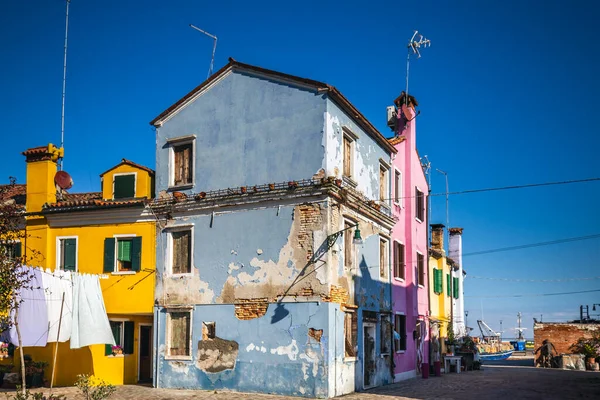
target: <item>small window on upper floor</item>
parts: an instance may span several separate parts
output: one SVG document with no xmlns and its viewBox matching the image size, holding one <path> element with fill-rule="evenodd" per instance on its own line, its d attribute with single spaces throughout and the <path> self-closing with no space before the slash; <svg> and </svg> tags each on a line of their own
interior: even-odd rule
<svg viewBox="0 0 600 400">
<path fill-rule="evenodd" d="M 106 273 L 123 273 L 140 271 L 141 267 L 141 257 L 142 237 L 137 237 L 119 237 L 105 238 L 104 245 L 104 267 L 103 271 Z"/>
<path fill-rule="evenodd" d="M 379 182 L 379 198 L 382 203 L 386 203 L 387 202 L 388 194 L 388 170 L 384 165 L 380 165 Z"/>
<path fill-rule="evenodd" d="M 424 286 L 425 284 L 425 260 L 424 255 L 418 252 L 417 253 L 417 273 L 418 285 L 420 286 Z"/>
<path fill-rule="evenodd" d="M 192 230 L 190 227 L 180 230 L 176 230 L 169 232 L 171 245 L 170 247 L 171 255 L 170 263 L 171 265 L 171 275 L 192 274 Z"/>
<path fill-rule="evenodd" d="M 195 155 L 194 136 L 173 139 L 168 142 L 170 149 L 170 156 L 169 160 L 170 168 L 170 174 L 169 187 L 192 186 L 194 181 L 194 159 Z"/>
<path fill-rule="evenodd" d="M 380 237 L 380 277 L 384 279 L 388 279 L 388 271 L 390 266 L 389 263 L 389 252 L 388 248 L 389 242 L 387 239 Z"/>
<path fill-rule="evenodd" d="M 57 268 L 62 270 L 69 271 L 77 271 L 77 238 L 73 237 L 68 238 L 57 238 Z"/>
<path fill-rule="evenodd" d="M 400 206 L 402 206 L 402 175 L 401 171 L 397 170 L 395 170 L 394 189 L 394 203 Z"/>
<path fill-rule="evenodd" d="M 354 141 L 349 135 L 344 135 L 343 140 L 343 176 L 350 178 L 353 176 L 352 170 L 353 170 L 354 146 Z"/>
<path fill-rule="evenodd" d="M 130 174 L 115 174 L 113 178 L 113 199 L 132 198 L 136 196 L 135 186 L 136 182 L 136 176 L 135 172 Z"/>
<path fill-rule="evenodd" d="M 416 217 L 419 221 L 424 222 L 425 220 L 425 198 L 424 194 L 419 188 L 415 187 L 415 201 L 416 213 Z"/>
</svg>

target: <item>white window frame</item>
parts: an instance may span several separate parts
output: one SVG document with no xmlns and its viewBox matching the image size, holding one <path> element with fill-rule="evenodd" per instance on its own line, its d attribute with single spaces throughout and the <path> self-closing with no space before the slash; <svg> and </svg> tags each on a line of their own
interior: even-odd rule
<svg viewBox="0 0 600 400">
<path fill-rule="evenodd" d="M 137 172 L 128 172 L 124 173 L 117 173 L 113 174 L 112 185 L 112 199 L 115 200 L 115 177 L 117 176 L 134 175 L 134 196 L 132 197 L 136 198 L 137 196 Z M 116 199 L 119 200 L 121 199 Z"/>
<path fill-rule="evenodd" d="M 124 322 L 128 322 L 132 320 L 125 318 L 111 318 L 113 317 L 109 318 L 109 323 L 112 322 L 119 323 L 121 324 L 120 335 L 120 344 L 117 344 L 123 349 L 123 353 L 119 355 L 118 354 L 108 355 L 105 357 L 120 357 L 131 356 L 135 354 L 125 354 L 124 351 Z M 111 332 L 112 334 L 112 330 L 111 328 Z M 134 336 L 134 340 L 135 342 L 135 338 Z"/>
<path fill-rule="evenodd" d="M 165 230 L 167 235 L 167 245 L 165 255 L 166 258 L 165 263 L 165 270 L 167 276 L 177 277 L 190 276 L 194 276 L 194 224 L 189 224 L 187 225 L 182 225 L 170 227 Z M 172 269 L 173 265 L 173 247 L 174 245 L 172 235 L 175 232 L 188 231 L 189 229 L 191 237 L 190 242 L 190 273 L 174 274 Z"/>
<path fill-rule="evenodd" d="M 352 243 L 351 252 L 351 258 L 350 263 L 347 262 L 346 257 L 346 235 L 352 235 L 352 231 L 353 230 L 349 229 L 344 232 L 343 243 L 344 269 L 351 272 L 355 269 L 355 261 L 356 257 L 354 245 Z M 346 224 L 356 226 L 357 222 L 344 217 L 343 222 L 344 224 L 342 229 L 346 229 Z"/>
<path fill-rule="evenodd" d="M 416 264 L 416 281 L 418 288 L 424 288 L 424 285 L 423 285 L 419 283 L 420 277 L 418 265 L 418 255 L 421 255 L 423 258 L 423 282 L 425 282 L 427 277 L 426 270 L 427 267 L 425 257 L 423 253 L 416 249 L 417 259 L 415 260 Z"/>
<path fill-rule="evenodd" d="M 394 332 L 396 328 L 395 321 L 396 323 L 396 315 L 401 315 L 405 317 L 405 320 L 406 318 L 406 313 L 404 312 L 395 312 L 394 315 Z M 394 352 L 397 354 L 404 354 L 406 351 L 406 349 L 402 350 L 395 349 Z M 408 347 L 408 337 L 406 337 L 406 347 Z M 400 343 L 401 341 L 402 335 L 400 335 L 401 337 L 399 341 Z M 405 321 L 405 328 L 406 326 L 406 320 Z M 406 332 L 403 333 L 406 335 Z M 398 332 L 399 334 L 401 333 L 399 332 Z"/>
<path fill-rule="evenodd" d="M 193 337 L 193 312 L 194 310 L 192 306 L 187 307 L 167 308 L 166 311 L 166 346 L 164 360 L 193 360 L 193 345 L 192 341 Z M 190 354 L 182 356 L 178 355 L 170 355 L 170 347 L 172 331 L 171 324 L 171 313 L 181 312 L 181 313 L 187 312 L 190 316 L 190 320 L 189 351 Z"/>
<path fill-rule="evenodd" d="M 422 191 L 420 187 L 415 185 L 415 201 L 417 196 L 416 190 L 417 190 L 422 193 L 423 197 L 423 212 L 424 216 L 426 216 L 427 210 L 427 205 L 426 196 L 424 191 Z M 422 223 L 425 222 L 418 218 L 417 213 L 416 204 L 416 200 L 415 202 L 415 220 L 419 222 L 420 223 Z"/>
<path fill-rule="evenodd" d="M 380 170 L 384 169 L 384 191 L 383 200 L 380 192 L 379 194 L 379 198 L 377 199 L 381 205 L 385 206 L 389 208 L 391 203 L 391 180 L 390 176 L 391 166 L 387 161 L 380 157 L 379 162 Z M 378 186 L 381 187 L 381 185 Z"/>
<path fill-rule="evenodd" d="M 112 275 L 135 275 L 137 271 L 118 271 L 117 266 L 118 262 L 117 257 L 118 259 L 118 240 L 121 239 L 125 239 L 137 237 L 137 235 L 135 234 L 116 234 L 112 236 L 115 240 L 115 252 L 113 268 Z"/>
<path fill-rule="evenodd" d="M 388 320 L 391 325 L 391 315 L 387 313 L 382 313 L 380 314 L 379 323 L 379 328 L 380 344 L 379 349 L 380 353 L 380 357 L 389 356 L 391 353 L 391 343 L 389 344 L 390 348 L 388 352 L 381 352 L 381 345 L 383 342 L 383 332 L 384 326 L 383 322 L 386 318 Z M 393 340 L 393 330 L 395 329 L 392 329 L 391 339 Z"/>
<path fill-rule="evenodd" d="M 78 265 L 78 257 L 79 243 L 78 236 L 74 235 L 70 235 L 72 236 L 57 236 L 56 239 L 56 259 L 55 270 L 63 269 L 62 268 L 61 264 L 60 266 L 61 254 L 62 256 L 60 242 L 64 239 L 76 239 L 76 243 L 75 264 L 75 272 L 79 272 Z"/>
<path fill-rule="evenodd" d="M 356 356 L 346 356 L 346 331 L 344 327 L 344 332 L 343 341 L 344 347 L 343 349 L 344 353 L 343 362 L 356 362 L 358 358 L 359 351 L 358 340 L 358 315 L 356 310 L 346 309 L 342 311 L 344 316 L 344 320 L 343 322 L 345 327 L 345 324 L 346 314 L 350 314 L 357 319 L 357 326 L 356 337 L 354 338 L 356 342 L 355 351 Z"/>
<path fill-rule="evenodd" d="M 385 276 L 381 276 L 381 261 L 379 256 L 379 269 L 378 273 L 379 279 L 383 281 L 384 282 L 388 282 L 390 278 L 390 242 L 391 244 L 390 238 L 379 234 L 379 245 L 381 246 L 382 241 L 386 242 L 387 251 L 385 252 L 386 254 L 386 259 L 385 264 L 386 262 L 387 266 L 384 270 L 386 272 Z"/>
<path fill-rule="evenodd" d="M 355 169 L 356 142 L 359 137 L 347 127 L 343 127 L 342 130 L 343 131 L 342 138 L 342 178 L 349 184 L 353 187 L 357 187 L 357 182 L 354 180 L 355 176 Z M 348 176 L 344 174 L 345 168 L 345 158 L 344 151 L 345 153 L 344 139 L 348 139 L 350 146 L 350 171 L 350 175 Z"/>
<path fill-rule="evenodd" d="M 395 239 L 393 241 L 394 243 L 398 243 L 404 246 L 404 263 L 403 267 L 404 271 L 404 278 L 396 277 L 395 274 L 395 265 L 393 266 L 394 270 L 393 277 L 396 281 L 401 282 L 405 282 L 406 278 L 406 247 L 402 241 Z M 393 256 L 393 248 L 392 250 L 392 258 Z"/>
<path fill-rule="evenodd" d="M 398 191 L 398 195 L 397 199 L 394 192 L 394 204 L 400 207 L 400 208 L 404 208 L 403 199 L 403 175 L 401 170 L 397 168 L 394 168 L 394 189 Z M 395 178 L 397 172 L 399 175 L 399 181 L 397 186 L 396 184 Z"/>
<path fill-rule="evenodd" d="M 167 140 L 169 155 L 169 182 L 168 189 L 187 189 L 195 187 L 196 153 L 196 135 L 189 135 L 185 136 L 168 139 Z M 175 185 L 174 181 L 175 171 L 175 164 L 174 147 L 190 144 L 192 144 L 192 167 L 190 172 L 191 174 L 191 183 L 188 183 L 179 185 Z"/>
</svg>

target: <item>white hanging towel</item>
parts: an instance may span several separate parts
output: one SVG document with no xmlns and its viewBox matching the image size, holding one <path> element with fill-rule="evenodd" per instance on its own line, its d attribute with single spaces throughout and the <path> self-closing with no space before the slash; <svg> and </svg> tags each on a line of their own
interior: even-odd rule
<svg viewBox="0 0 600 400">
<path fill-rule="evenodd" d="M 115 345 L 114 339 L 106 311 L 103 299 L 98 275 L 83 275 L 73 273 L 73 316 L 70 348 L 75 349 L 95 344 L 108 344 Z"/>
<path fill-rule="evenodd" d="M 69 340 L 71 336 L 72 325 L 73 295 L 73 285 L 70 271 L 64 271 L 58 270 L 53 273 L 47 270 L 42 276 L 48 312 L 49 327 L 48 332 L 48 342 L 64 342 Z M 59 320 L 60 322 L 60 337 L 58 337 Z M 64 304 L 62 304 L 63 294 L 64 292 Z M 60 314 L 62 306 L 62 320 Z"/>
</svg>

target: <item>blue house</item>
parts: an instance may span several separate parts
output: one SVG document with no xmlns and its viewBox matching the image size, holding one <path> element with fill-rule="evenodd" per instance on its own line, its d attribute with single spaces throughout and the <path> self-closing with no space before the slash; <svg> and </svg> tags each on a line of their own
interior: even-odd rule
<svg viewBox="0 0 600 400">
<path fill-rule="evenodd" d="M 390 273 L 390 231 L 394 223 L 390 210 L 390 161 L 395 148 L 334 86 L 246 64 L 230 59 L 229 63 L 150 122 L 156 129 L 156 189 L 158 196 L 152 207 L 158 219 L 156 297 L 154 382 L 157 387 L 174 388 L 223 389 L 326 398 L 392 382 L 391 354 L 392 348 Z"/>
</svg>

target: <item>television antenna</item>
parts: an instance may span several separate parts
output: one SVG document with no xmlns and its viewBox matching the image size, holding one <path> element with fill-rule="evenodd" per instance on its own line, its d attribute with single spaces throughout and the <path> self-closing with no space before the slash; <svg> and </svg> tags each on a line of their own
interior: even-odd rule
<svg viewBox="0 0 600 400">
<path fill-rule="evenodd" d="M 65 29 L 64 50 L 63 71 L 62 94 L 61 121 L 61 138 L 60 147 L 62 148 L 64 145 L 64 136 L 65 114 L 65 107 L 66 85 L 67 56 L 68 32 L 69 10 L 69 5 L 71 0 L 66 0 L 66 6 Z M 62 170 L 64 162 L 62 158 L 59 163 L 59 170 Z"/>
<path fill-rule="evenodd" d="M 213 39 L 214 41 L 213 45 L 212 56 L 207 78 L 211 76 L 213 71 L 214 61 L 217 43 L 217 37 L 199 28 L 192 24 L 188 25 L 194 29 L 200 32 Z"/>
<path fill-rule="evenodd" d="M 408 105 L 409 72 L 410 58 L 411 54 L 417 54 L 417 59 L 422 57 L 419 50 L 421 47 L 425 48 L 431 46 L 430 40 L 426 38 L 422 35 L 417 33 L 419 31 L 415 31 L 407 46 L 408 50 L 407 58 L 406 79 L 406 101 Z M 420 35 L 417 41 L 416 39 L 417 35 Z"/>
</svg>

